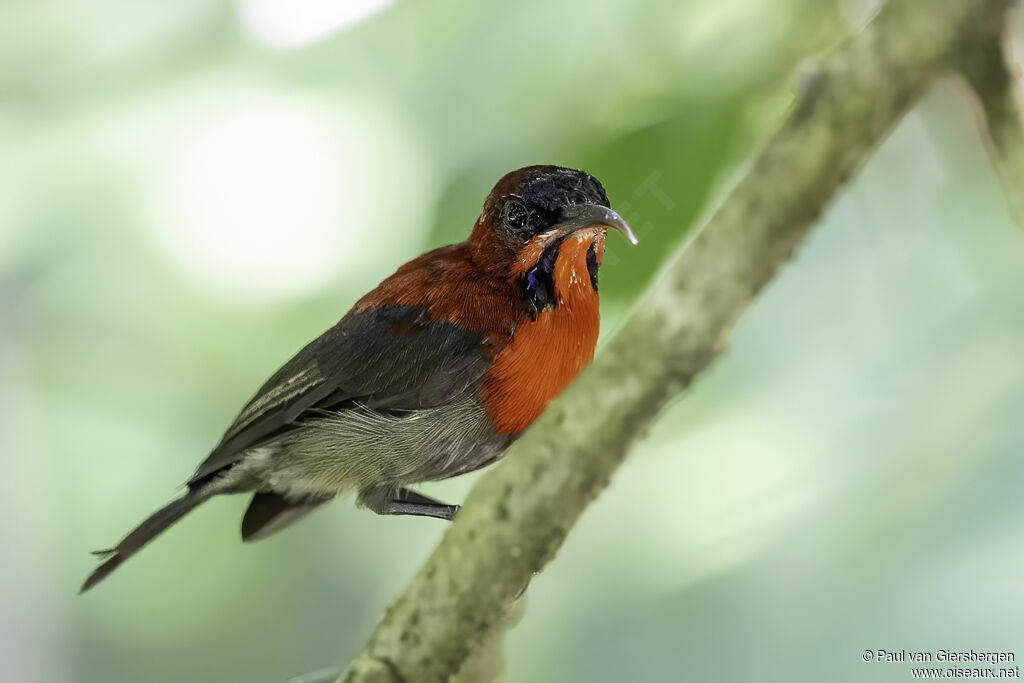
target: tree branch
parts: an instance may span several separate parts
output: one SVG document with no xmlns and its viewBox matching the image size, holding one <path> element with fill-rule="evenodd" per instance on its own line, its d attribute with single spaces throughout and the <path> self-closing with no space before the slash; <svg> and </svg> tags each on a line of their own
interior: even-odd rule
<svg viewBox="0 0 1024 683">
<path fill-rule="evenodd" d="M 1016 82 L 1020 75 L 1020 67 L 1012 63 L 1007 52 L 1005 22 L 993 16 L 976 25 L 976 30 L 967 34 L 956 56 L 957 67 L 977 96 L 989 154 L 1006 195 L 1011 213 L 1019 224 L 1024 228 L 1024 123 L 1022 119 L 1022 98 Z"/>
<path fill-rule="evenodd" d="M 822 209 L 938 73 L 948 66 L 961 37 L 987 22 L 1001 22 L 1009 0 L 891 0 L 871 25 L 831 54 L 804 81 L 793 111 L 719 210 L 664 271 L 626 323 L 593 363 L 522 437 L 503 462 L 482 477 L 470 493 L 456 521 L 401 597 L 388 609 L 362 653 L 339 680 L 346 683 L 414 681 L 428 683 L 449 681 L 482 640 L 491 637 L 510 604 L 526 587 L 532 575 L 549 562 L 584 509 L 606 485 L 634 441 L 640 438 L 669 400 L 680 393 L 722 351 L 734 322 L 799 244 Z"/>
</svg>

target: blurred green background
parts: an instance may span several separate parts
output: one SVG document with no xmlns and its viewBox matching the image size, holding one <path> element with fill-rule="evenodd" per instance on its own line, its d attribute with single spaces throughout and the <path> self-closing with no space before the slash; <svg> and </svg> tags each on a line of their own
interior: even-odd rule
<svg viewBox="0 0 1024 683">
<path fill-rule="evenodd" d="M 810 0 L 540 2 L 257 0 L 156 2 L 16 0 L 0 6 L 0 677 L 11 682 L 258 681 L 270 683 L 349 659 L 440 537 L 444 524 L 418 518 L 382 518 L 338 502 L 277 537 L 250 546 L 238 541 L 243 499 L 215 500 L 174 528 L 93 593 L 75 595 L 93 557 L 174 493 L 262 380 L 398 265 L 430 247 L 464 239 L 489 188 L 505 171 L 534 162 L 584 167 L 599 177 L 642 241 L 634 249 L 612 235 L 602 277 L 603 331 L 607 337 L 690 227 L 722 198 L 745 161 L 785 115 L 804 59 L 834 44 L 869 18 L 875 2 Z M 907 681 L 910 665 L 862 663 L 865 648 L 1024 650 L 1024 295 L 1024 231 L 1012 224 L 982 148 L 970 99 L 951 79 L 931 90 L 826 213 L 809 241 L 738 326 L 728 353 L 664 416 L 529 590 L 525 616 L 506 639 L 509 681 Z M 460 501 L 474 475 L 424 488 Z M 1024 28 L 1015 26 L 1018 62 L 1024 54 Z"/>
</svg>

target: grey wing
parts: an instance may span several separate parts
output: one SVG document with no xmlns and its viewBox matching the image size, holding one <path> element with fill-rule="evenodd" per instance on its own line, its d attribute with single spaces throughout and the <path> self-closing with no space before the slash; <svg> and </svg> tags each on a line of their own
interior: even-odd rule
<svg viewBox="0 0 1024 683">
<path fill-rule="evenodd" d="M 481 335 L 446 322 L 422 322 L 426 311 L 417 307 L 400 306 L 370 309 L 344 318 L 334 327 L 306 346 L 271 377 L 245 406 L 208 457 L 199 467 L 188 484 L 194 488 L 219 471 L 234 464 L 246 450 L 296 427 L 303 413 L 312 410 L 338 410 L 358 403 L 377 410 L 408 410 L 441 405 L 460 395 L 487 370 L 492 361 L 481 353 Z"/>
</svg>

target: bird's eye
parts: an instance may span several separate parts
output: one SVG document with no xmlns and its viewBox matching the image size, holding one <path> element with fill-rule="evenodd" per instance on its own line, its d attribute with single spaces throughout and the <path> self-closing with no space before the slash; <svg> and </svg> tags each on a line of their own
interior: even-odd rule
<svg viewBox="0 0 1024 683">
<path fill-rule="evenodd" d="M 529 219 L 529 211 L 523 203 L 514 199 L 505 203 L 502 209 L 502 222 L 510 229 L 517 232 L 525 231 L 528 227 Z"/>
</svg>

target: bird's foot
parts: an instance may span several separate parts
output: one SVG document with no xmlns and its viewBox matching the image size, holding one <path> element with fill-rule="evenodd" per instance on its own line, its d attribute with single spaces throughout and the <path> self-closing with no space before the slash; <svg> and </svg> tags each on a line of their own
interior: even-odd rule
<svg viewBox="0 0 1024 683">
<path fill-rule="evenodd" d="M 380 515 L 406 515 L 430 517 L 450 521 L 454 519 L 461 506 L 448 504 L 403 487 L 396 488 L 388 487 L 362 491 L 359 497 L 359 502 Z"/>
</svg>

